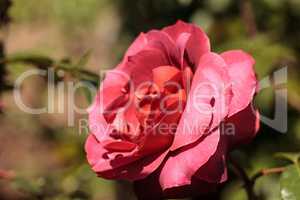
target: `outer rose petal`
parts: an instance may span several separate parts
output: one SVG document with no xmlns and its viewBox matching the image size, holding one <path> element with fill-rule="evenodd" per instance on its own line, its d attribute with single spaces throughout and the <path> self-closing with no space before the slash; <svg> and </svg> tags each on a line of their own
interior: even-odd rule
<svg viewBox="0 0 300 200">
<path fill-rule="evenodd" d="M 229 139 L 230 144 L 230 148 L 233 148 L 239 145 L 246 144 L 250 142 L 255 136 L 259 129 L 260 123 L 259 113 L 257 110 L 253 109 L 251 104 L 249 104 L 245 109 L 237 113 L 228 119 L 227 118 L 226 123 L 230 123 L 234 125 L 235 133 L 233 136 L 227 136 Z"/>
<path fill-rule="evenodd" d="M 99 94 L 97 94 L 92 105 L 88 110 L 89 112 L 89 128 L 90 132 L 94 134 L 97 139 L 97 140 L 101 141 L 105 140 L 108 136 L 109 132 L 109 126 L 106 121 L 102 114 L 103 110 L 102 108 L 101 110 L 101 101 L 100 97 L 101 93 Z"/>
<path fill-rule="evenodd" d="M 233 96 L 232 100 L 230 104 L 229 112 L 229 116 L 231 116 L 247 107 L 252 100 L 256 89 L 257 85 L 254 69 L 255 60 L 248 54 L 241 50 L 230 50 L 232 51 L 227 51 L 221 54 L 228 66 L 229 75 L 231 79 Z"/>
<path fill-rule="evenodd" d="M 164 191 L 163 192 L 159 182 L 159 175 L 161 167 L 150 175 L 144 179 L 140 180 L 134 182 L 134 189 L 138 199 L 141 200 L 167 199 L 174 199 L 190 197 L 195 197 L 203 199 L 217 199 L 212 194 L 207 194 L 215 191 L 217 185 L 213 184 L 193 178 L 192 177 L 191 185 L 187 185 L 178 187 L 170 188 Z"/>
<path fill-rule="evenodd" d="M 221 133 L 221 137 L 216 151 L 213 156 L 211 156 L 207 163 L 204 164 L 194 175 L 195 178 L 211 183 L 221 183 L 227 180 L 227 175 L 226 158 L 228 150 L 228 146 L 227 135 L 224 135 L 224 133 Z"/>
<path fill-rule="evenodd" d="M 124 59 L 125 58 L 129 57 L 127 56 L 132 56 L 136 54 L 142 50 L 143 50 L 146 45 L 148 44 L 148 40 L 146 36 L 146 34 L 142 33 L 141 33 L 130 46 L 126 52 L 125 55 Z"/>
<path fill-rule="evenodd" d="M 208 131 L 218 126 L 220 122 L 224 119 L 228 112 L 228 106 L 231 96 L 231 88 L 228 86 L 229 82 L 229 77 L 226 68 L 227 66 L 223 59 L 218 55 L 214 53 L 208 53 L 203 55 L 193 79 L 191 90 L 189 94 L 187 103 L 177 128 L 171 150 L 175 150 L 179 148 L 194 142 L 200 138 L 204 134 Z"/>
<path fill-rule="evenodd" d="M 189 33 L 190 35 L 188 43 L 186 45 L 186 50 L 189 57 L 189 60 L 193 63 L 196 68 L 202 55 L 208 52 L 210 52 L 210 44 L 209 39 L 205 33 L 204 31 L 203 31 L 198 27 L 192 24 L 189 24 L 179 20 L 175 25 L 169 26 L 163 29 L 163 31 L 164 31 L 170 35 L 173 39 L 175 42 L 179 38 L 181 34 Z"/>
<path fill-rule="evenodd" d="M 153 155 L 150 155 L 144 158 L 136 155 L 132 155 L 126 159 L 108 159 L 109 153 L 107 156 L 107 152 L 102 146 L 96 139 L 94 135 L 90 134 L 87 139 L 85 146 L 85 150 L 87 154 L 87 158 L 89 163 L 93 168 L 93 170 L 101 176 L 105 178 L 113 179 L 117 179 L 136 180 L 144 178 L 151 173 L 157 169 L 160 165 L 167 153 L 167 151 L 158 153 Z"/>
<path fill-rule="evenodd" d="M 208 161 L 212 155 L 216 152 L 220 137 L 220 133 L 219 129 L 216 129 L 207 136 L 195 144 L 193 144 L 185 149 L 181 149 L 176 155 L 171 155 L 164 164 L 159 177 L 159 181 L 161 186 L 163 190 L 170 188 L 182 186 L 191 184 L 191 180 L 196 171 Z"/>
</svg>

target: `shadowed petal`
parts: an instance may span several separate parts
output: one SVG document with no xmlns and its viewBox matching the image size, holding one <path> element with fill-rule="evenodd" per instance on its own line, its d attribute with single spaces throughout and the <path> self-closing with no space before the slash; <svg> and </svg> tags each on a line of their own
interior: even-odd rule
<svg viewBox="0 0 300 200">
<path fill-rule="evenodd" d="M 186 33 L 190 34 L 189 39 L 186 45 L 186 49 L 190 62 L 195 66 L 189 66 L 192 67 L 197 67 L 200 59 L 203 54 L 210 52 L 210 44 L 209 39 L 205 33 L 204 31 L 203 31 L 198 27 L 192 24 L 189 24 L 179 20 L 175 25 L 169 26 L 163 29 L 163 31 L 167 33 L 176 42 L 182 33 Z"/>
<path fill-rule="evenodd" d="M 260 123 L 259 112 L 253 108 L 251 104 L 249 104 L 245 109 L 235 114 L 225 121 L 225 124 L 228 124 L 233 125 L 234 129 L 234 135 L 230 136 L 231 135 L 228 136 L 230 144 L 230 148 L 235 148 L 236 146 L 249 143 L 255 136 L 259 129 L 260 125 Z"/>
<path fill-rule="evenodd" d="M 192 177 L 200 167 L 204 165 L 215 152 L 216 152 L 220 137 L 220 133 L 219 128 L 212 132 L 212 133 L 196 143 L 190 146 L 185 149 L 184 148 L 180 149 L 178 153 L 174 155 L 170 155 L 164 165 L 162 169 L 159 177 L 159 181 L 161 186 L 163 190 L 170 188 L 182 186 L 191 184 Z"/>
</svg>

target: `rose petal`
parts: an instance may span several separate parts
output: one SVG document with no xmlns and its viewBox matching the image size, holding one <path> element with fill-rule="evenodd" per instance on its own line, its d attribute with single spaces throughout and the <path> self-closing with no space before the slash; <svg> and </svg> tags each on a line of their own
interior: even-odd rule
<svg viewBox="0 0 300 200">
<path fill-rule="evenodd" d="M 152 80 L 152 70 L 157 67 L 162 66 L 168 65 L 169 63 L 168 59 L 167 58 L 161 50 L 156 49 L 153 49 L 149 50 L 145 50 L 141 51 L 133 56 L 128 57 L 128 61 L 122 65 L 119 69 L 123 71 L 130 76 L 131 81 L 132 79 L 133 87 L 136 88 L 140 85 L 139 84 L 147 82 Z"/>
<path fill-rule="evenodd" d="M 161 66 L 152 70 L 153 77 L 153 81 L 156 85 L 157 86 L 161 89 L 163 88 L 166 82 L 171 81 L 173 82 L 171 83 L 176 83 L 178 82 L 180 77 L 179 75 L 181 75 L 180 70 L 175 67 L 169 66 Z"/>
<path fill-rule="evenodd" d="M 146 177 L 150 174 L 152 173 L 160 166 L 168 152 L 169 151 L 165 151 L 156 154 L 147 156 L 127 165 L 119 168 L 114 171 L 113 178 L 115 178 L 127 180 L 134 181 L 142 179 Z"/>
<path fill-rule="evenodd" d="M 159 175 L 161 167 L 152 174 L 148 176 L 144 179 L 140 180 L 134 182 L 134 190 L 136 195 L 139 200 L 143 200 L 164 199 L 170 199 L 187 198 L 194 197 L 204 199 L 217 199 L 212 192 L 215 192 L 217 185 L 193 178 L 190 185 L 181 186 L 177 187 L 169 188 L 163 191 L 159 183 Z"/>
<path fill-rule="evenodd" d="M 255 60 L 248 54 L 241 50 L 230 50 L 232 51 L 227 51 L 221 54 L 222 58 L 224 59 L 228 66 L 230 79 L 231 79 L 233 96 L 232 100 L 230 104 L 229 112 L 229 116 L 231 116 L 247 107 L 252 100 L 257 86 L 257 82 L 255 74 L 254 69 Z"/>
<path fill-rule="evenodd" d="M 180 55 L 180 63 L 181 69 L 185 70 L 183 68 L 187 66 L 184 66 L 184 54 L 189 40 L 191 36 L 191 34 L 187 33 L 181 33 L 178 37 L 176 41 L 177 48 L 179 49 Z"/>
<path fill-rule="evenodd" d="M 200 141 L 192 145 L 186 149 L 182 149 L 176 154 L 169 157 L 163 166 L 159 179 L 160 184 L 163 190 L 170 188 L 182 186 L 191 184 L 192 177 L 200 167 L 204 165 L 216 151 L 220 137 L 220 132 L 218 128 L 209 135 L 205 137 Z"/>
<path fill-rule="evenodd" d="M 222 133 L 221 134 L 221 138 L 218 145 L 217 149 L 213 156 L 211 156 L 209 160 L 195 173 L 194 177 L 201 180 L 211 183 L 221 183 L 227 180 L 227 173 L 226 158 L 228 150 L 227 145 L 227 136 Z"/>
<path fill-rule="evenodd" d="M 110 156 L 108 153 L 96 139 L 94 135 L 90 134 L 87 139 L 85 146 L 85 150 L 87 154 L 87 158 L 89 163 L 92 167 L 95 172 L 100 176 L 104 178 L 113 179 L 117 179 L 136 180 L 144 178 L 151 173 L 157 169 L 163 160 L 167 153 L 167 151 L 157 153 L 152 155 L 148 155 L 147 157 L 142 157 L 142 155 L 136 155 L 135 153 L 125 154 L 120 153 L 115 155 L 114 158 L 110 158 Z M 128 155 L 124 157 L 122 155 Z"/>
<path fill-rule="evenodd" d="M 231 89 L 228 85 L 229 81 L 229 77 L 226 70 L 226 64 L 220 56 L 214 53 L 206 53 L 201 59 L 198 67 L 193 79 L 192 86 L 185 109 L 178 126 L 171 150 L 175 150 L 179 148 L 194 142 L 200 138 L 206 132 L 216 127 L 224 119 L 228 112 L 228 106 L 231 96 Z"/>
<path fill-rule="evenodd" d="M 147 37 L 145 33 L 140 33 L 140 34 L 130 46 L 126 52 L 124 58 L 125 60 L 128 56 L 132 56 L 136 54 L 145 48 L 146 45 L 147 47 L 148 41 Z"/>
<path fill-rule="evenodd" d="M 147 35 L 148 43 L 147 48 L 155 48 L 161 50 L 165 55 L 168 60 L 169 64 L 173 66 L 178 66 L 180 62 L 179 58 L 180 54 L 180 53 L 176 47 L 175 43 L 169 35 L 162 31 L 152 30 L 154 31 L 150 31 L 145 35 Z"/>
<path fill-rule="evenodd" d="M 130 142 L 124 141 L 111 141 L 107 142 L 103 142 L 102 145 L 102 146 L 109 151 L 120 152 L 129 152 L 136 148 L 138 146 L 135 144 Z"/>
<path fill-rule="evenodd" d="M 228 124 L 233 125 L 234 129 L 234 135 L 230 135 L 228 136 L 230 143 L 230 148 L 235 148 L 236 146 L 249 143 L 255 136 L 259 129 L 260 123 L 259 112 L 253 108 L 252 109 L 252 104 L 249 104 L 245 109 L 237 113 L 226 120 L 225 124 Z"/>
<path fill-rule="evenodd" d="M 205 32 L 200 29 L 199 27 L 192 24 L 189 24 L 179 20 L 175 25 L 169 26 L 163 29 L 163 31 L 170 35 L 173 40 L 177 42 L 178 37 L 183 33 L 189 33 L 190 35 L 188 42 L 186 46 L 186 49 L 188 57 L 193 66 L 190 65 L 190 67 L 197 67 L 200 59 L 202 55 L 208 52 L 210 52 L 210 44 L 209 39 L 205 33 Z"/>
</svg>

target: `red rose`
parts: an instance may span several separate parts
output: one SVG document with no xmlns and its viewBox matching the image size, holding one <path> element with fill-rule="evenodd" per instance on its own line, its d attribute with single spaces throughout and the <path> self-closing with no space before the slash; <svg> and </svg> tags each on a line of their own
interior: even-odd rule
<svg viewBox="0 0 300 200">
<path fill-rule="evenodd" d="M 162 195 L 166 197 L 177 197 L 189 195 L 195 191 L 200 192 L 206 192 L 219 183 L 223 182 L 227 179 L 226 158 L 228 151 L 237 145 L 248 143 L 255 135 L 259 127 L 258 111 L 252 111 L 251 103 L 257 87 L 257 82 L 253 67 L 255 61 L 251 56 L 240 50 L 233 50 L 218 54 L 211 52 L 209 40 L 205 33 L 197 26 L 179 21 L 175 25 L 167 27 L 161 30 L 153 30 L 147 33 L 141 33 L 127 51 L 122 62 L 113 70 L 108 73 L 105 78 L 90 110 L 89 118 L 90 132 L 85 147 L 88 161 L 96 173 L 101 177 L 112 179 L 123 179 L 136 181 L 136 191 L 141 195 L 145 195 L 150 199 L 157 195 Z M 143 191 L 139 193 L 141 187 Z"/>
</svg>

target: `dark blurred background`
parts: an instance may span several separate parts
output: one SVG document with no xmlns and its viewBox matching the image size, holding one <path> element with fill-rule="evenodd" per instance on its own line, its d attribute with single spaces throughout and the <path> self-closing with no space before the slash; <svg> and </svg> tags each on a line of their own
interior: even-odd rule
<svg viewBox="0 0 300 200">
<path fill-rule="evenodd" d="M 7 59 L 11 62 L 0 62 L 0 88 L 2 113 L 0 117 L 0 168 L 7 177 L 0 180 L 0 199 L 45 199 L 54 200 L 87 199 L 104 200 L 135 199 L 129 183 L 104 180 L 96 177 L 87 164 L 83 148 L 86 134 L 79 134 L 79 126 L 67 127 L 66 113 L 32 115 L 22 112 L 15 104 L 11 90 L 11 86 L 20 74 L 32 67 L 40 67 L 38 62 L 60 62 L 75 63 L 90 51 L 90 56 L 83 69 L 97 74 L 99 70 L 114 67 L 120 60 L 127 47 L 139 33 L 173 24 L 179 19 L 197 24 L 203 28 L 210 38 L 213 51 L 220 52 L 231 49 L 242 49 L 252 54 L 256 60 L 256 70 L 259 80 L 280 68 L 288 66 L 288 83 L 283 86 L 288 88 L 288 132 L 282 134 L 263 124 L 258 136 L 252 143 L 232 153 L 250 175 L 263 168 L 276 167 L 286 163 L 273 157 L 273 153 L 289 151 L 295 152 L 300 151 L 300 65 L 300 0 L 149 0 L 10 0 L 0 0 L 1 36 L 1 60 Z M 33 107 L 44 105 L 47 92 L 45 80 L 40 77 L 32 77 L 23 84 L 22 93 L 25 102 Z M 255 186 L 255 191 L 264 200 L 280 200 L 279 175 L 260 177 Z M 221 200 L 245 200 L 246 194 L 240 181 L 232 173 L 227 184 L 221 187 L 217 195 Z M 256 104 L 262 114 L 271 118 L 274 114 L 274 88 L 270 87 L 261 91 L 256 97 Z M 79 91 L 76 97 L 77 105 L 87 106 L 90 102 Z M 78 81 L 78 77 L 71 73 L 67 80 Z M 46 59 L 29 62 L 25 58 Z M 76 120 L 86 116 L 76 114 Z"/>
</svg>

